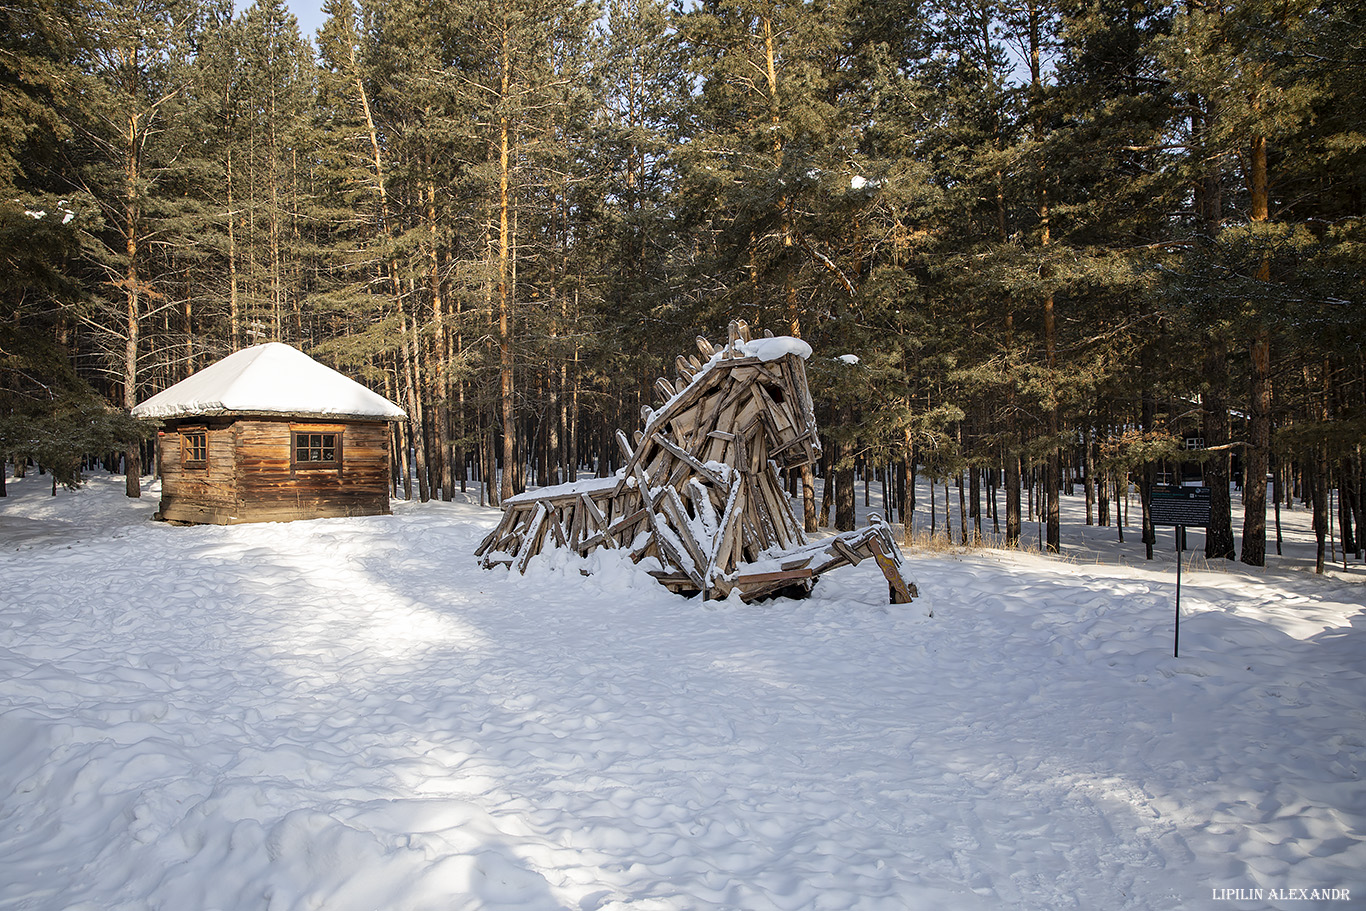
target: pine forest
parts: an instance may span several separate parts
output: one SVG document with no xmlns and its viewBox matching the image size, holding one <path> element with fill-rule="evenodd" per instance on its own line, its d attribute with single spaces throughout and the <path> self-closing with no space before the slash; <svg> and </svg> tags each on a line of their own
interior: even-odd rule
<svg viewBox="0 0 1366 911">
<path fill-rule="evenodd" d="M 1206 556 L 1264 565 L 1281 509 L 1311 509 L 1322 569 L 1326 540 L 1361 560 L 1366 534 L 1366 16 L 1339 0 L 610 0 L 326 0 L 324 27 L 310 37 L 278 0 L 5 0 L 0 20 L 0 453 L 19 472 L 36 465 L 66 485 L 95 467 L 128 473 L 130 496 L 154 466 L 152 432 L 128 415 L 131 406 L 236 350 L 265 341 L 285 341 L 389 397 L 409 414 L 394 430 L 396 495 L 427 500 L 474 494 L 491 506 L 528 487 L 614 472 L 624 461 L 615 433 L 633 430 L 697 335 L 724 339 L 729 320 L 804 339 L 824 450 L 818 468 L 784 477 L 809 527 L 851 528 L 860 486 L 883 485 L 888 520 L 928 510 L 938 536 L 1017 543 L 1036 520 L 1046 549 L 1060 549 L 1060 496 L 1085 497 L 1087 519 L 1152 550 L 1147 493 L 1156 485 L 1200 480 L 1214 492 Z"/>
</svg>

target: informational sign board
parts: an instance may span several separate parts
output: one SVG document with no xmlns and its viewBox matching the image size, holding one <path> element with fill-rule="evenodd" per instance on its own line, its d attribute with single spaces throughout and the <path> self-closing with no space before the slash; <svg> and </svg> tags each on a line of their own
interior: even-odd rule
<svg viewBox="0 0 1366 911">
<path fill-rule="evenodd" d="M 1149 513 L 1153 526 L 1174 526 L 1178 528 L 1176 535 L 1177 560 L 1176 575 L 1176 599 L 1173 655 L 1179 658 L 1179 638 L 1182 534 L 1181 529 L 1188 527 L 1208 528 L 1211 515 L 1211 490 L 1204 487 L 1193 488 L 1170 486 L 1154 486 L 1150 492 Z"/>
<path fill-rule="evenodd" d="M 1211 492 L 1209 488 L 1154 486 L 1151 493 L 1150 510 L 1153 526 L 1208 527 L 1210 521 L 1211 503 Z"/>
</svg>

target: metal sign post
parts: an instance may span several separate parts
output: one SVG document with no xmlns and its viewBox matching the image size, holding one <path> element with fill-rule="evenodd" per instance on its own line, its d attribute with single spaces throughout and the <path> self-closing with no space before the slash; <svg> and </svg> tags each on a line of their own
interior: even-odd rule
<svg viewBox="0 0 1366 911">
<path fill-rule="evenodd" d="M 1150 515 L 1154 526 L 1173 526 L 1175 530 L 1177 563 L 1175 619 L 1173 657 L 1179 657 L 1180 589 L 1184 530 L 1189 526 L 1207 528 L 1210 520 L 1211 504 L 1211 493 L 1209 488 L 1161 487 L 1153 486 L 1150 496 Z"/>
</svg>

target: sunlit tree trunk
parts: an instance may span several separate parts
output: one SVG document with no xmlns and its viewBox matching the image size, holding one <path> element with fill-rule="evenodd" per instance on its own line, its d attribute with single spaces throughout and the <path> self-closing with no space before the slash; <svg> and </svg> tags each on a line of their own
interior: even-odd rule
<svg viewBox="0 0 1366 911">
<path fill-rule="evenodd" d="M 1249 565 L 1264 566 L 1266 541 L 1266 478 L 1269 461 L 1271 434 L 1271 343 L 1269 331 L 1264 325 L 1256 329 L 1250 343 L 1250 358 L 1252 377 L 1245 466 L 1244 509 L 1241 561 Z M 1269 209 L 1266 137 L 1257 134 L 1251 144 L 1250 194 L 1252 223 L 1265 223 L 1269 218 Z M 1270 254 L 1265 253 L 1257 273 L 1258 281 L 1269 283 L 1271 279 Z"/>
</svg>

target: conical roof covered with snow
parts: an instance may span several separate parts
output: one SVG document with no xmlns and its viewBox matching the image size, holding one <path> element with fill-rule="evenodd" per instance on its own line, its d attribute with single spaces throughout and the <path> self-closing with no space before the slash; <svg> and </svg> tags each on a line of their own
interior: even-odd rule
<svg viewBox="0 0 1366 911">
<path fill-rule="evenodd" d="M 285 414 L 329 418 L 346 417 L 380 419 L 402 419 L 407 412 L 384 397 L 284 343 L 267 343 L 238 351 L 139 404 L 131 410 L 134 417 L 162 419 L 215 414 Z"/>
</svg>

